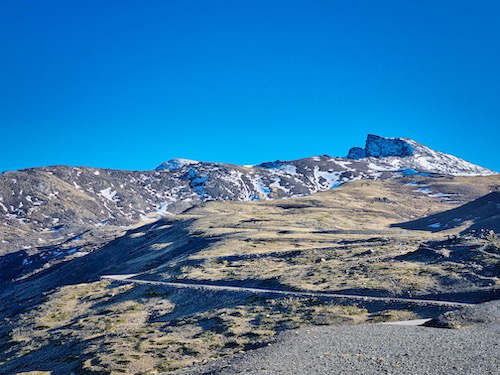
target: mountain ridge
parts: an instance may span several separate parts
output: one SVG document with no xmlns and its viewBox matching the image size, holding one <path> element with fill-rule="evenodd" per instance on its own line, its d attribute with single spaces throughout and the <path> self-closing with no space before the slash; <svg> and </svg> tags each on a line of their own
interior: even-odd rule
<svg viewBox="0 0 500 375">
<path fill-rule="evenodd" d="M 156 170 L 142 171 L 131 171 L 84 167 L 54 166 L 24 169 L 0 174 L 0 249 L 13 246 L 33 246 L 32 241 L 25 243 L 19 242 L 23 232 L 54 232 L 55 238 L 62 234 L 69 236 L 83 231 L 89 227 L 96 228 L 107 226 L 127 226 L 144 219 L 179 213 L 189 208 L 211 200 L 229 200 L 244 201 L 289 198 L 308 195 L 334 188 L 346 182 L 361 179 L 373 180 L 417 175 L 430 177 L 490 175 L 494 172 L 450 155 L 435 151 L 410 139 L 402 138 L 385 138 L 369 134 L 364 150 L 365 155 L 361 158 L 332 157 L 328 155 L 316 156 L 294 160 L 265 162 L 251 166 L 196 161 L 187 159 L 173 159 L 159 165 Z M 44 245 L 43 239 L 38 245 Z"/>
</svg>

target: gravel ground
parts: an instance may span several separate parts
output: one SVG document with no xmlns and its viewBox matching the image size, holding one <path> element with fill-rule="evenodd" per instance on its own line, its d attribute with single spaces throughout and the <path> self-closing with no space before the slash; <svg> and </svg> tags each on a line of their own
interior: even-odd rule
<svg viewBox="0 0 500 375">
<path fill-rule="evenodd" d="M 199 367 L 179 372 L 184 375 L 202 374 L 207 375 L 222 375 L 239 374 L 243 375 L 304 374 L 310 375 L 323 374 L 445 374 L 500 374 L 500 323 L 456 329 L 451 329 L 373 324 L 353 326 L 323 326 L 304 328 L 283 333 L 272 345 Z"/>
</svg>

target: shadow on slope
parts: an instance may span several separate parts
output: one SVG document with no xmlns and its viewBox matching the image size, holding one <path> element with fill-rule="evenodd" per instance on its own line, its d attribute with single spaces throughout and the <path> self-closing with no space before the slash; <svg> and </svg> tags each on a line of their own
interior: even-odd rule
<svg viewBox="0 0 500 375">
<path fill-rule="evenodd" d="M 439 275 L 440 282 L 447 285 L 454 285 L 453 290 L 443 293 L 434 293 L 418 298 L 427 299 L 425 298 L 455 301 L 482 302 L 499 298 L 500 290 L 496 285 L 496 281 L 500 275 L 500 248 L 497 238 L 479 238 L 468 235 L 452 237 L 442 241 L 428 241 L 423 243 L 414 251 L 395 257 L 396 260 L 431 265 L 439 265 L 448 270 L 446 274 Z M 466 287 L 467 282 L 473 283 L 475 288 Z"/>
<path fill-rule="evenodd" d="M 76 245 L 69 248 L 63 248 L 63 245 L 69 242 L 75 237 L 66 240 L 57 244 L 45 246 L 36 247 L 36 252 L 33 254 L 23 249 L 9 253 L 0 257 L 0 270 L 3 270 L 0 274 L 0 283 L 6 283 L 12 280 L 19 279 L 20 277 L 55 265 L 54 263 L 60 262 L 69 256 L 78 252 L 86 246 L 84 245 Z"/>
<path fill-rule="evenodd" d="M 466 229 L 462 233 L 483 229 L 488 230 L 492 230 L 497 233 L 500 232 L 500 192 L 495 191 L 456 208 L 441 212 L 418 219 L 401 223 L 391 224 L 391 227 L 397 227 L 409 230 L 418 230 L 434 232 L 438 232 L 459 227 L 465 222 L 469 222 L 473 223 Z"/>
<path fill-rule="evenodd" d="M 0 307 L 0 316 L 13 316 L 40 302 L 45 294 L 56 288 L 68 285 L 97 281 L 100 276 L 107 274 L 123 274 L 138 273 L 155 268 L 181 255 L 191 254 L 198 251 L 221 238 L 216 236 L 208 238 L 197 235 L 188 229 L 193 220 L 180 220 L 170 221 L 162 219 L 157 222 L 129 230 L 122 236 L 108 243 L 104 246 L 82 257 L 64 261 L 42 270 L 24 279 L 4 282 L 0 291 L 0 301 L 16 300 L 16 304 L 2 303 Z M 0 258 L 0 264 L 13 262 L 10 258 L 15 257 L 15 262 L 19 262 L 25 254 L 21 252 Z"/>
</svg>

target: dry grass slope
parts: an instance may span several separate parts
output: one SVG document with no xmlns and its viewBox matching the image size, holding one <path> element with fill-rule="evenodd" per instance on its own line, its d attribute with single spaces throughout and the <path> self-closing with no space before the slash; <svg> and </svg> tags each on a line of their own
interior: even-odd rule
<svg viewBox="0 0 500 375">
<path fill-rule="evenodd" d="M 499 285 L 499 250 L 497 234 L 486 233 L 483 237 L 453 237 L 472 223 L 465 222 L 456 227 L 441 231 L 419 231 L 396 228 L 391 225 L 449 209 L 488 193 L 500 185 L 499 176 L 432 179 L 414 177 L 397 180 L 352 182 L 331 191 L 297 199 L 255 202 L 211 202 L 172 218 L 129 230 L 122 236 L 86 256 L 35 273 L 30 277 L 14 281 L 0 295 L 2 306 L 0 313 L 4 322 L 0 328 L 0 373 L 9 374 L 36 371 L 58 374 L 159 374 L 270 343 L 278 332 L 308 324 L 354 324 L 362 322 L 418 318 L 423 311 L 394 310 L 392 306 L 337 305 L 321 299 L 258 297 L 252 294 L 215 291 L 175 290 L 166 288 L 98 281 L 99 275 L 114 273 L 139 273 L 138 278 L 158 280 L 193 280 L 224 284 L 307 290 L 341 291 L 393 296 L 453 294 L 469 298 L 477 293 L 488 293 Z M 440 196 L 431 196 L 417 189 L 422 185 L 435 192 L 453 194 L 456 203 L 451 203 Z M 18 310 L 9 309 L 8 303 L 14 297 L 18 303 Z M 436 316 L 443 311 L 425 311 Z"/>
</svg>

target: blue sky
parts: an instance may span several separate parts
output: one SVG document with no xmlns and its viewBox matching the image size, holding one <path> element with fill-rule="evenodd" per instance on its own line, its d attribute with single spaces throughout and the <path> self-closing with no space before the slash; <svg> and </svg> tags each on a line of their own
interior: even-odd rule
<svg viewBox="0 0 500 375">
<path fill-rule="evenodd" d="M 291 159 L 320 154 L 345 155 L 351 146 L 362 145 L 367 133 L 411 138 L 434 148 L 499 171 L 500 87 L 500 1 L 310 1 L 189 1 L 112 1 L 53 1 L 1 0 L 0 5 L 0 118 L 1 134 L 0 171 L 46 165 L 61 164 L 128 169 L 151 169 L 164 160 L 176 157 L 246 164 L 278 159 Z"/>
</svg>

